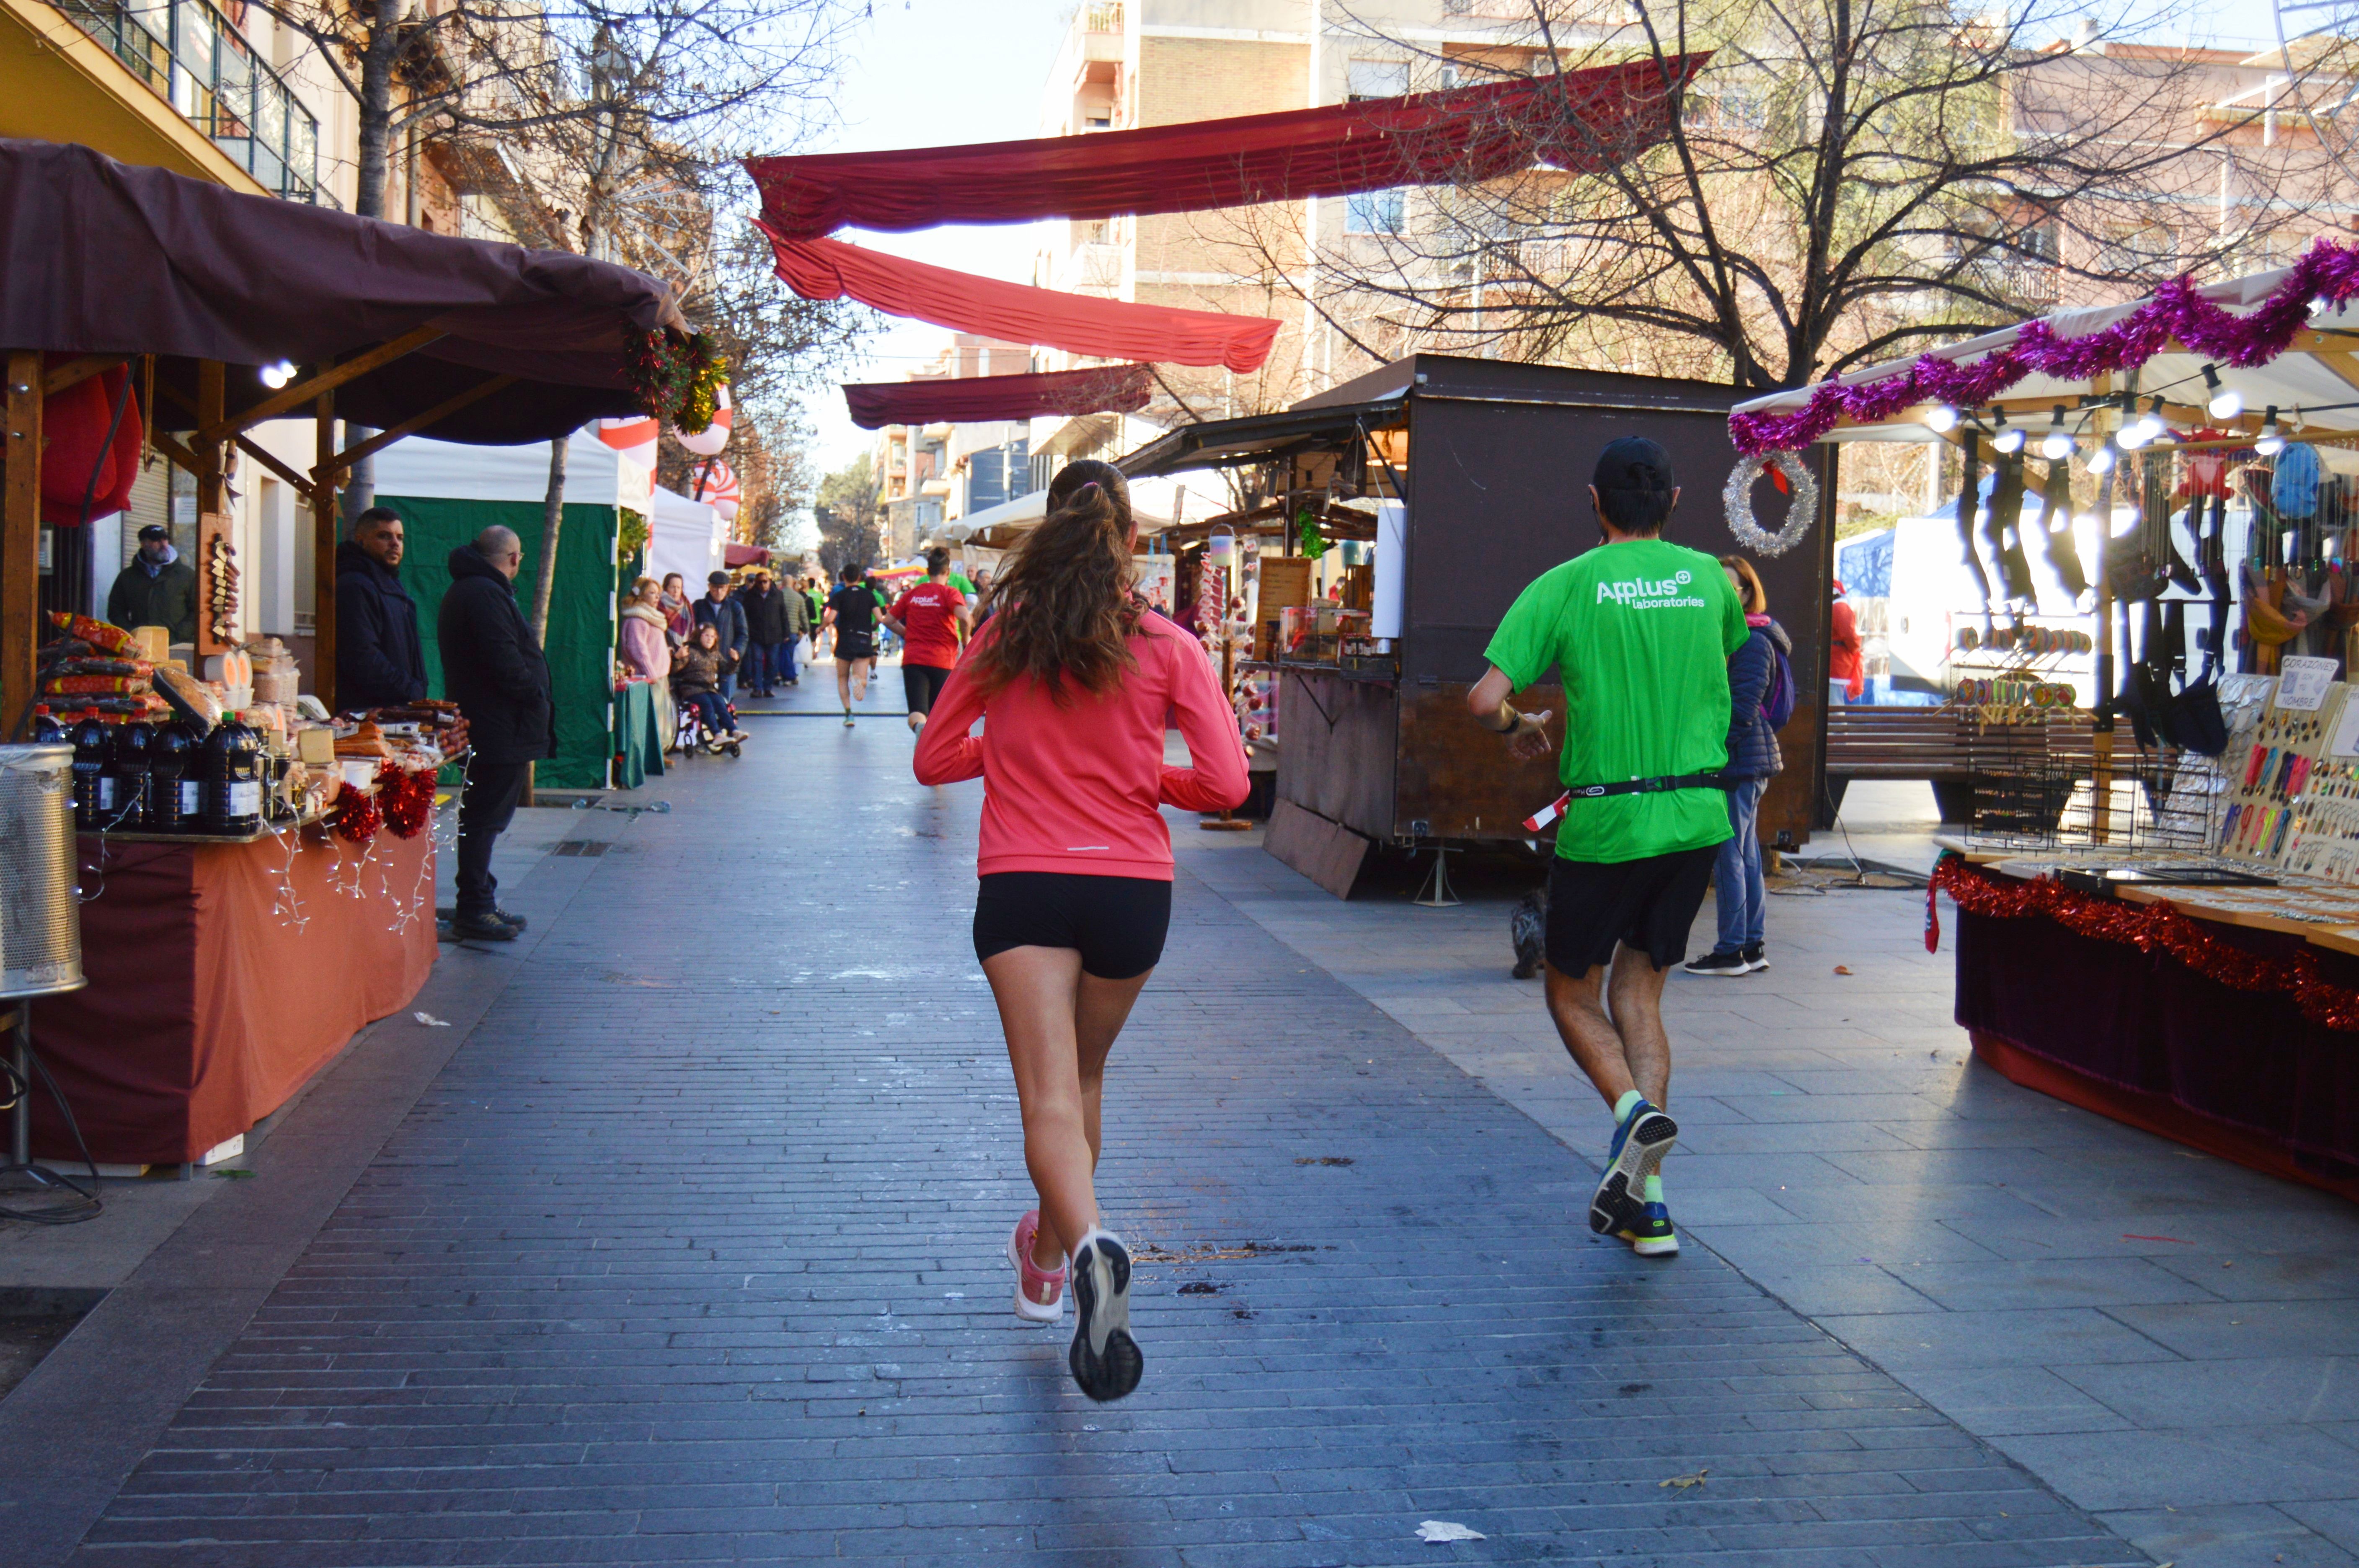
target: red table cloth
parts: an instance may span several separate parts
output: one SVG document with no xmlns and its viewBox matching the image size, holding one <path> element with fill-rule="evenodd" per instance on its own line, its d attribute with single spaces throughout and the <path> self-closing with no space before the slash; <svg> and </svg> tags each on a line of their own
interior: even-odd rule
<svg viewBox="0 0 2359 1568">
<path fill-rule="evenodd" d="M 310 828 L 292 860 L 279 839 L 246 845 L 106 844 L 88 836 L 79 841 L 84 989 L 32 1003 L 35 1049 L 66 1096 L 94 1158 L 103 1163 L 180 1163 L 197 1159 L 282 1106 L 366 1023 L 398 1011 L 416 995 L 436 960 L 433 844 L 429 833 L 406 840 L 380 832 L 372 853 Z M 45 1091 L 33 1096 L 34 1152 L 63 1169 L 80 1153 Z"/>
<path fill-rule="evenodd" d="M 1956 937 L 1956 1022 L 1970 1032 L 1977 1057 L 2011 1079 L 2076 1105 L 2271 1173 L 2359 1199 L 2359 1038 L 2308 1021 L 2288 993 L 2240 991 L 2197 973 L 2166 955 L 2078 934 L 2045 917 L 2005 919 L 1960 912 Z M 2206 930 L 2222 939 L 2281 959 L 2304 946 L 2301 937 L 2207 922 Z M 2323 977 L 2340 986 L 2359 983 L 2359 958 L 2317 949 Z"/>
</svg>

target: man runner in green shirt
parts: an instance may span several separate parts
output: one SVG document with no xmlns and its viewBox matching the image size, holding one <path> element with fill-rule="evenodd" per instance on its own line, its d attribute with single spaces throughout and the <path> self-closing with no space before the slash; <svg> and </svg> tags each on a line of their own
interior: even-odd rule
<svg viewBox="0 0 2359 1568">
<path fill-rule="evenodd" d="M 1711 876 L 1717 846 L 1731 837 L 1725 794 L 1719 785 L 1732 708 L 1725 660 L 1748 635 L 1741 604 L 1714 557 L 1662 541 L 1659 534 L 1678 498 L 1668 454 L 1654 441 L 1631 436 L 1613 441 L 1600 457 L 1590 490 L 1603 543 L 1538 578 L 1515 601 L 1485 652 L 1492 667 L 1469 695 L 1470 709 L 1522 757 L 1545 753 L 1547 714 L 1521 714 L 1506 699 L 1558 667 L 1567 707 L 1560 776 L 1568 788 L 1550 873 L 1545 943 L 1547 1005 L 1568 1051 L 1613 1109 L 1615 1130 L 1589 1216 L 1593 1231 L 1620 1236 L 1644 1256 L 1676 1254 L 1679 1240 L 1663 1200 L 1659 1169 L 1678 1130 L 1665 1111 L 1671 1055 L 1659 1009 L 1666 971 L 1680 958 Z"/>
</svg>

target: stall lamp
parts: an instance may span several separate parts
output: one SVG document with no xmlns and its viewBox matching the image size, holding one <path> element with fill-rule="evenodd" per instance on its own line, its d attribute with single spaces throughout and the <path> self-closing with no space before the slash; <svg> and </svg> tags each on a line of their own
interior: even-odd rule
<svg viewBox="0 0 2359 1568">
<path fill-rule="evenodd" d="M 283 360 L 262 367 L 258 373 L 259 378 L 266 386 L 273 390 L 284 389 L 296 376 L 296 366 L 290 362 Z"/>
<path fill-rule="evenodd" d="M 2138 424 L 2141 444 L 2149 443 L 2162 438 L 2169 429 L 2163 416 L 2164 399 L 2160 393 L 2153 395 L 2147 413 Z"/>
<path fill-rule="evenodd" d="M 2060 405 L 2055 406 L 2049 429 L 2044 437 L 2040 449 L 2042 456 L 2051 460 L 2061 460 L 2069 458 L 2076 449 L 2074 439 L 2065 427 L 2065 408 Z"/>
<path fill-rule="evenodd" d="M 2111 472 L 2116 465 L 2115 447 L 2112 441 L 2100 442 L 2087 461 L 2087 469 L 2091 474 L 2100 476 Z"/>
<path fill-rule="evenodd" d="M 1993 439 L 1993 448 L 2002 454 L 2012 455 L 2020 451 L 2025 444 L 2025 433 L 2021 428 L 2008 424 L 2004 407 L 1995 409 L 1995 432 Z"/>
<path fill-rule="evenodd" d="M 2274 405 L 2267 409 L 2264 425 L 2254 445 L 2256 452 L 2264 457 L 2274 457 L 2284 449 L 2286 441 L 2277 419 L 2277 410 Z"/>
<path fill-rule="evenodd" d="M 2113 438 L 2120 451 L 2134 451 L 2146 444 L 2148 438 L 2145 429 L 2143 418 L 2139 414 L 2135 395 L 2124 394 L 2120 400 L 2123 423 Z"/>
<path fill-rule="evenodd" d="M 1959 412 L 1954 406 L 1943 403 L 1935 405 L 1923 416 L 1923 423 L 1936 434 L 1947 434 L 1955 428 L 1959 422 Z"/>
<path fill-rule="evenodd" d="M 2242 413 L 2244 406 L 2241 395 L 2234 389 L 2222 385 L 2214 365 L 2206 364 L 2201 371 L 2209 397 L 2206 409 L 2212 418 L 2222 420 L 2233 419 Z"/>
</svg>

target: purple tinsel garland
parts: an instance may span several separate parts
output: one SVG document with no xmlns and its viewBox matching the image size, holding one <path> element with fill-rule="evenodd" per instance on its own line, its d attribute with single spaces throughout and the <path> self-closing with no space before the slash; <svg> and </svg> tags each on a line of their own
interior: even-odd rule
<svg viewBox="0 0 2359 1568">
<path fill-rule="evenodd" d="M 2322 297 L 2337 307 L 2359 294 L 2359 246 L 2347 247 L 2321 237 L 2295 263 L 2286 282 L 2256 309 L 2240 317 L 2199 296 L 2191 277 L 2182 276 L 2160 287 L 2152 298 L 2104 330 L 2072 339 L 2060 339 L 2044 319 L 2027 323 L 2014 344 L 1968 362 L 1922 355 L 1901 373 L 1853 386 L 1823 382 L 1799 411 L 1736 413 L 1729 418 L 1732 440 L 1748 457 L 1802 448 L 1821 438 L 1843 418 L 1875 424 L 1915 404 L 1943 403 L 1963 409 L 1990 401 L 2035 373 L 2073 382 L 2141 366 L 2175 341 L 2194 354 L 2238 368 L 2265 364 L 2284 352 L 2308 321 L 2311 301 Z"/>
</svg>

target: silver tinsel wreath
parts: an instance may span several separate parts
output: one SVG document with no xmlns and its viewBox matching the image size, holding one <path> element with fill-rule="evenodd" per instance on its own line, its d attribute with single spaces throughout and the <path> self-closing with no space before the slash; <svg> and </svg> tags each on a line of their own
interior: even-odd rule
<svg viewBox="0 0 2359 1568">
<path fill-rule="evenodd" d="M 1793 453 L 1781 451 L 1760 458 L 1743 459 L 1733 468 L 1723 491 L 1723 503 L 1731 531 L 1740 544 L 1764 557 L 1780 556 L 1804 537 L 1819 508 L 1819 491 L 1810 470 Z M 1773 465 L 1791 484 L 1791 503 L 1785 527 L 1774 535 L 1763 529 L 1756 521 L 1752 501 L 1752 484 Z"/>
</svg>

